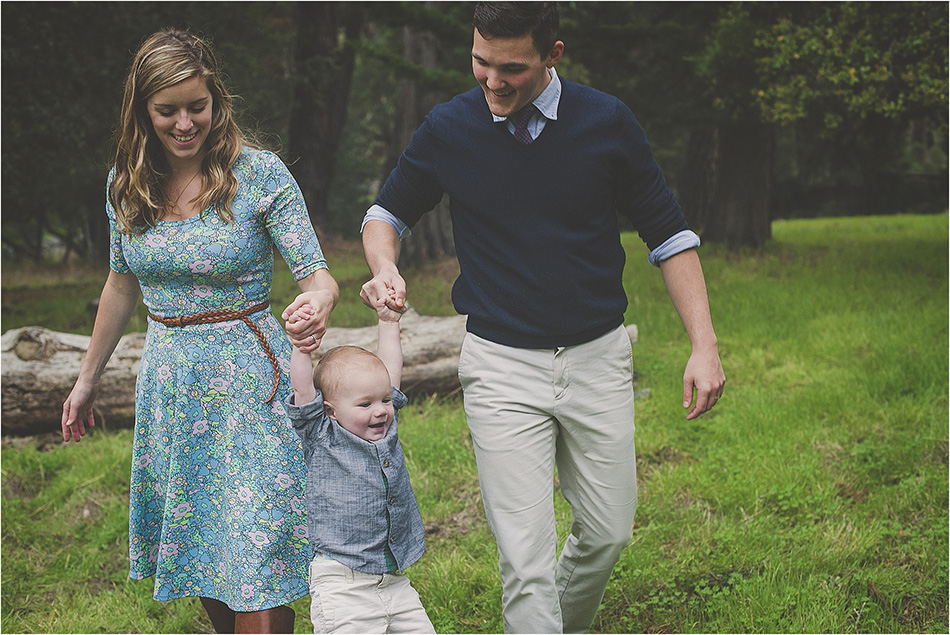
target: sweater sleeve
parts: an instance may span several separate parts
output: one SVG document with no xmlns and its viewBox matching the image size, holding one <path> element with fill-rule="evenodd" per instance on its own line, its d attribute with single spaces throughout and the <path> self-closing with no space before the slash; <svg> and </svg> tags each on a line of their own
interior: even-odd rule
<svg viewBox="0 0 950 635">
<path fill-rule="evenodd" d="M 688 228 L 684 215 L 673 194 L 668 187 L 643 130 L 630 110 L 619 99 L 616 106 L 619 123 L 618 139 L 621 145 L 620 156 L 616 181 L 618 185 L 616 200 L 618 210 L 633 223 L 641 238 L 652 251 L 678 233 Z"/>
<path fill-rule="evenodd" d="M 424 214 L 432 210 L 442 200 L 443 192 L 437 173 L 439 143 L 434 132 L 432 123 L 433 113 L 429 113 L 421 126 L 417 130 L 381 189 L 374 203 L 388 211 L 411 228 Z"/>
</svg>

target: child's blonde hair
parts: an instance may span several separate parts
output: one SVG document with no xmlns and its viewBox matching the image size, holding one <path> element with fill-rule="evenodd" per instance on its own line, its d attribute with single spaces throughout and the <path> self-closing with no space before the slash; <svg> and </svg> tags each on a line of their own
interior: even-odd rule
<svg viewBox="0 0 950 635">
<path fill-rule="evenodd" d="M 361 347 L 349 345 L 333 347 L 320 359 L 313 372 L 313 382 L 315 387 L 321 390 L 325 399 L 339 389 L 342 378 L 348 373 L 364 371 L 380 367 L 384 370 L 387 370 L 382 360 L 375 354 Z"/>
</svg>

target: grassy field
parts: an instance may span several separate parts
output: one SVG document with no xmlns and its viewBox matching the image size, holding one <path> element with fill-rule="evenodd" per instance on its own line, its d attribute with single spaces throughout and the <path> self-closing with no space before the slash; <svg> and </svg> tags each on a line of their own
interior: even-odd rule
<svg viewBox="0 0 950 635">
<path fill-rule="evenodd" d="M 912 633 L 948 630 L 948 217 L 941 215 L 781 221 L 773 224 L 774 238 L 764 249 L 735 254 L 704 246 L 701 251 L 727 381 L 726 394 L 714 412 L 687 422 L 679 401 L 688 343 L 657 272 L 645 262 L 646 251 L 634 234 L 623 236 L 629 257 L 625 278 L 630 304 L 626 319 L 640 326 L 634 364 L 651 397 L 637 402 L 640 505 L 632 540 L 615 569 L 593 632 Z M 0 628 L 3 632 L 205 632 L 211 629 L 196 600 L 154 603 L 149 582 L 127 579 L 127 516 L 131 431 L 113 430 L 91 434 L 81 445 L 65 446 L 52 437 L 4 440 L 2 451 L 2 596 Z M 427 553 L 409 572 L 438 632 L 501 632 L 500 597 L 494 545 L 482 512 L 470 442 L 459 400 L 414 395 L 399 428 L 427 530 Z M 84 305 L 98 294 L 104 272 L 7 272 L 3 273 L 3 330 L 29 324 L 88 333 Z M 332 320 L 337 327 L 373 323 L 356 296 L 366 268 L 353 244 L 326 246 L 344 297 Z M 421 313 L 451 314 L 446 298 L 454 266 L 443 264 L 409 275 L 410 298 Z M 283 269 L 275 282 L 274 305 L 279 307 L 295 294 Z M 307 598 L 296 601 L 296 632 L 312 632 Z M 559 534 L 563 538 L 571 520 L 568 506 L 557 498 Z"/>
</svg>

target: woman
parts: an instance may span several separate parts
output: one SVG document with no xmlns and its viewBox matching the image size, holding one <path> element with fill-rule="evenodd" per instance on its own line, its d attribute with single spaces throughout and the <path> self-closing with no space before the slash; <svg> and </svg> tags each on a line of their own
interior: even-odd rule
<svg viewBox="0 0 950 635">
<path fill-rule="evenodd" d="M 286 377 L 290 348 L 284 330 L 268 309 L 275 243 L 303 291 L 284 312 L 284 319 L 301 306 L 312 315 L 311 320 L 285 325 L 291 338 L 307 352 L 317 349 L 338 296 L 295 180 L 275 154 L 250 147 L 233 119 L 232 100 L 222 82 L 212 50 L 188 32 L 166 29 L 147 38 L 134 58 L 126 83 L 117 135 L 116 162 L 107 182 L 107 208 L 112 237 L 109 274 L 101 296 L 91 341 L 76 384 L 63 406 L 63 439 L 78 441 L 93 424 L 92 410 L 100 376 L 134 310 L 140 289 L 150 316 L 136 390 L 136 416 L 130 500 L 130 578 L 155 577 L 154 598 L 161 601 L 188 596 L 199 596 L 217 632 L 293 632 L 294 613 L 286 604 L 308 593 L 307 566 L 310 560 L 303 496 L 305 469 L 299 442 L 280 402 L 290 387 Z"/>
</svg>

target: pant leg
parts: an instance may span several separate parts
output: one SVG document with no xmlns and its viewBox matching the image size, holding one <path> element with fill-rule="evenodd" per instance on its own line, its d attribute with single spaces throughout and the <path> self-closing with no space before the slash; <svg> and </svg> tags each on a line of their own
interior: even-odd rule
<svg viewBox="0 0 950 635">
<path fill-rule="evenodd" d="M 310 566 L 311 618 L 315 633 L 386 633 L 388 626 L 387 612 L 377 593 L 377 588 L 384 576 L 361 573 L 333 560 L 321 560 L 315 559 Z"/>
<path fill-rule="evenodd" d="M 591 626 L 613 569 L 623 548 L 629 543 L 637 502 L 634 412 L 630 340 L 624 329 L 620 328 L 592 342 L 558 351 L 556 374 L 564 381 L 555 410 L 560 426 L 557 451 L 558 476 L 562 491 L 572 510 L 572 527 L 558 562 L 556 577 L 565 633 L 582 633 Z"/>
<path fill-rule="evenodd" d="M 408 578 L 399 574 L 385 574 L 379 589 L 380 596 L 387 607 L 389 615 L 389 627 L 386 633 L 436 633 L 421 602 L 418 592 L 412 587 Z"/>
<path fill-rule="evenodd" d="M 503 590 L 502 609 L 505 633 L 560 633 L 562 626 L 555 577 L 557 540 L 553 504 L 553 473 L 557 425 L 551 413 L 553 394 L 551 375 L 554 351 L 536 351 L 500 346 L 468 333 L 463 343 L 459 366 L 459 375 L 464 392 L 464 405 L 473 443 L 486 517 L 498 547 L 500 576 Z"/>
</svg>

